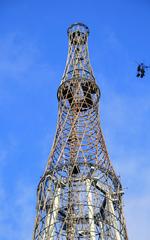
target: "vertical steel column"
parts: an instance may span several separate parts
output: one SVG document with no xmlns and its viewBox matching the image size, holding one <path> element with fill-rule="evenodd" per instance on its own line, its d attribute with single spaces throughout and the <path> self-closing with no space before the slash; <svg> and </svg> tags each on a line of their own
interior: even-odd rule
<svg viewBox="0 0 150 240">
<path fill-rule="evenodd" d="M 71 131 L 69 141 L 70 139 L 70 163 L 69 170 L 68 191 L 68 206 L 67 223 L 67 234 L 66 239 L 69 240 L 73 240 L 74 238 L 75 232 L 74 215 L 74 201 L 72 183 L 72 175 L 73 169 L 75 165 L 75 161 L 77 152 L 77 140 L 75 124 L 76 122 L 76 108 L 72 108 L 73 119 L 71 119 Z"/>
<path fill-rule="evenodd" d="M 54 238 L 54 226 L 56 222 L 57 217 L 59 208 L 60 196 L 61 190 L 60 185 L 59 187 L 55 189 L 55 192 L 56 196 L 55 194 L 53 205 L 52 212 L 47 215 L 46 222 L 46 227 L 49 229 L 45 232 L 47 232 L 47 237 L 49 238 L 46 238 L 46 239 L 53 240 Z M 45 239 L 45 235 L 43 239 L 44 240 L 45 240 Z"/>
<path fill-rule="evenodd" d="M 113 205 L 113 201 L 111 195 L 111 193 L 106 193 L 106 197 L 108 206 L 108 210 L 111 215 L 113 228 L 114 228 L 115 240 L 121 240 L 120 234 L 118 230 L 118 226 L 117 221 L 115 214 L 114 206 Z"/>
<path fill-rule="evenodd" d="M 95 236 L 95 231 L 94 216 L 94 212 L 92 204 L 92 193 L 90 189 L 91 187 L 91 183 L 90 179 L 86 179 L 86 188 L 87 194 L 88 208 L 89 212 L 88 210 L 89 217 L 90 233 L 90 240 L 94 240 L 96 239 Z"/>
<path fill-rule="evenodd" d="M 100 220 L 99 225 L 101 230 L 101 234 L 100 237 L 101 235 L 101 240 L 104 240 L 104 229 L 103 224 Z"/>
</svg>

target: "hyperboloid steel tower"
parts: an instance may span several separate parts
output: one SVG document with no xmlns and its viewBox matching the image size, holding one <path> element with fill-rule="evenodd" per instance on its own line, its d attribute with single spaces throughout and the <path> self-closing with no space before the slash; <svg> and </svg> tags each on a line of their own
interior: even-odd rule
<svg viewBox="0 0 150 240">
<path fill-rule="evenodd" d="M 47 166 L 38 186 L 37 193 L 37 213 L 33 237 L 33 240 L 71 240 L 75 239 L 88 240 L 128 240 L 125 221 L 122 206 L 122 187 L 109 158 L 101 128 L 100 126 L 99 109 L 100 90 L 96 83 L 90 63 L 88 51 L 88 39 L 89 31 L 88 27 L 81 23 L 71 25 L 68 29 L 69 47 L 67 61 L 62 81 L 57 93 L 59 106 L 58 120 L 56 133 L 54 141 L 48 161 Z"/>
</svg>

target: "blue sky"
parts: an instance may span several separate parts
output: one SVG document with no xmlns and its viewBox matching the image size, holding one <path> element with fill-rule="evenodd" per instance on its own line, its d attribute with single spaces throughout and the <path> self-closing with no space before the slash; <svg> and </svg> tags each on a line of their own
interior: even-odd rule
<svg viewBox="0 0 150 240">
<path fill-rule="evenodd" d="M 125 192 L 124 201 L 124 206 L 129 236 L 130 240 L 149 240 L 150 217 L 150 148 L 150 126 L 149 122 L 150 116 L 150 70 L 144 79 L 136 79 L 136 64 L 142 61 L 150 65 L 150 34 L 149 30 L 150 18 L 150 4 L 149 0 L 103 1 L 99 0 L 53 1 L 28 1 L 0 1 L 0 6 L 0 134 L 0 240 L 31 240 L 35 215 L 36 195 L 36 187 L 44 170 L 55 132 L 57 117 L 57 99 L 56 94 L 64 70 L 68 47 L 66 29 L 72 23 L 79 21 L 88 25 L 90 29 L 89 46 L 91 63 L 102 94 L 100 102 L 101 123 L 110 157 L 117 172 L 121 177 Z"/>
</svg>

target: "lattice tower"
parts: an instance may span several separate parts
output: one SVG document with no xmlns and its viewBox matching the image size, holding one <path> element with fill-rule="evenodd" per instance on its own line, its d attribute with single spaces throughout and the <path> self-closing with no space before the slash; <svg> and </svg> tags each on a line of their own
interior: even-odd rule
<svg viewBox="0 0 150 240">
<path fill-rule="evenodd" d="M 58 120 L 56 133 L 54 141 L 45 171 L 38 186 L 37 193 L 37 213 L 33 237 L 33 240 L 71 240 L 76 239 L 87 240 L 128 240 L 125 221 L 122 206 L 122 200 L 123 190 L 119 179 L 115 173 L 108 155 L 104 139 L 100 125 L 99 110 L 99 106 L 100 90 L 96 83 L 90 63 L 88 51 L 88 39 L 89 31 L 88 27 L 81 23 L 77 23 L 70 26 L 68 30 L 69 46 L 67 61 L 62 81 L 57 93 L 59 106 Z"/>
</svg>

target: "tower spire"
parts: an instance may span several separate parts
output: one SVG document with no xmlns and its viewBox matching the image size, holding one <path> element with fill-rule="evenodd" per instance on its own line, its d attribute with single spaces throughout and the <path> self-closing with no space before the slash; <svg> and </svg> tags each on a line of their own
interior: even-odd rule
<svg viewBox="0 0 150 240">
<path fill-rule="evenodd" d="M 56 133 L 46 169 L 40 181 L 37 191 L 37 213 L 33 237 L 33 240 L 72 240 L 76 239 L 87 240 L 128 240 L 122 205 L 122 187 L 119 179 L 115 173 L 108 154 L 100 125 L 99 108 L 100 90 L 96 83 L 89 60 L 88 49 L 88 42 L 89 29 L 83 24 L 79 23 L 71 25 L 68 29 L 69 47 L 67 61 L 62 81 L 57 93 L 58 98 L 59 112 Z"/>
<path fill-rule="evenodd" d="M 62 82 L 70 79 L 73 77 L 79 77 L 89 78 L 94 80 L 94 78 L 92 70 L 90 63 L 88 49 L 88 44 L 89 28 L 85 25 L 81 23 L 76 23 L 74 24 L 73 24 L 69 27 L 67 32 L 68 34 L 69 47 L 68 48 L 68 54 L 67 61 L 64 74 L 62 80 Z"/>
</svg>

